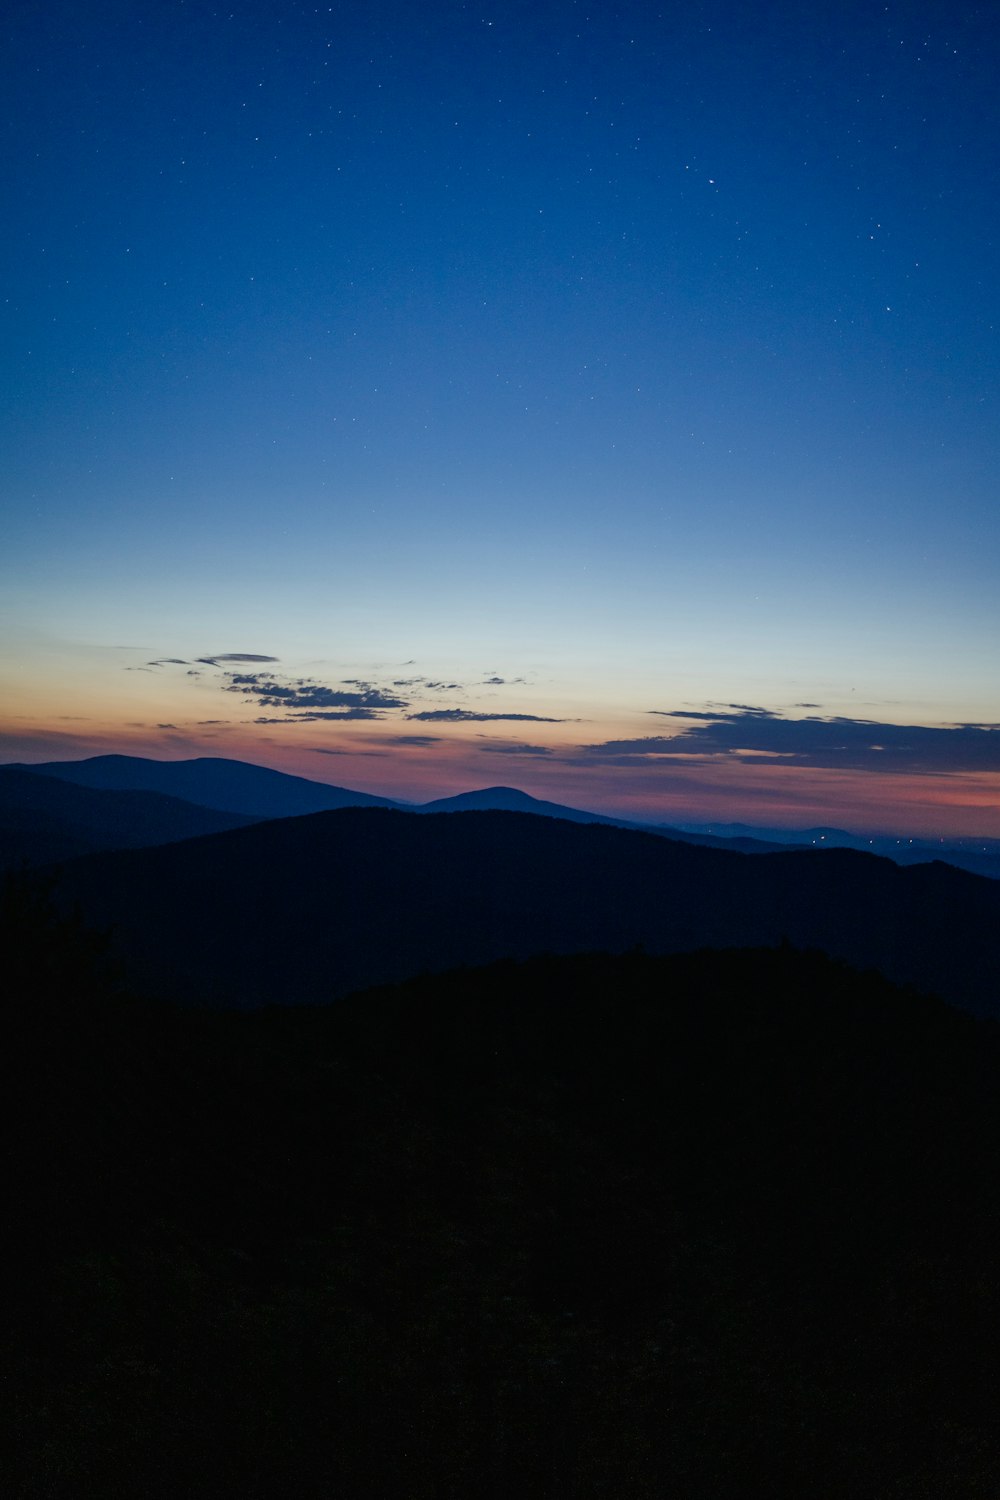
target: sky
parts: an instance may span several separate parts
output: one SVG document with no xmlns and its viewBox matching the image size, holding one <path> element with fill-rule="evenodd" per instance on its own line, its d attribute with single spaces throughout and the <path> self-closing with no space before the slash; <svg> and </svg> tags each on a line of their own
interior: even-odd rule
<svg viewBox="0 0 1000 1500">
<path fill-rule="evenodd" d="M 418 800 L 500 782 L 574 805 L 669 822 L 715 820 L 1000 837 L 1000 357 L 997 346 L 1000 15 L 985 3 L 604 4 L 566 0 L 406 4 L 12 4 L 4 17 L 0 377 L 0 760 L 34 762 L 104 753 L 234 756 L 333 783 Z"/>
</svg>

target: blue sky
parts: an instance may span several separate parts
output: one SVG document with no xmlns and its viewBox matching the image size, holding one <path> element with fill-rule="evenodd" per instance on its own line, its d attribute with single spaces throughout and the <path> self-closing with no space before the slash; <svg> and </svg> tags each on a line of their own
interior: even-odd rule
<svg viewBox="0 0 1000 1500">
<path fill-rule="evenodd" d="M 1000 632 L 997 376 L 997 21 L 980 5 L 776 4 L 763 16 L 741 5 L 541 4 L 289 7 L 14 5 L 6 27 L 2 459 L 3 756 L 16 760 L 121 748 L 149 754 L 232 753 L 354 785 L 429 794 L 499 779 L 602 807 L 769 818 L 818 811 L 829 821 L 999 832 L 1000 752 L 956 726 L 996 723 Z M 731 713 L 734 702 L 780 716 L 884 726 L 948 731 L 932 771 L 916 749 L 892 770 L 796 763 L 731 739 L 629 765 L 583 748 L 683 730 L 661 713 Z M 526 720 L 440 720 L 431 744 L 395 744 L 424 698 L 381 718 L 270 723 L 220 666 L 147 666 L 229 653 L 273 657 L 277 685 L 440 680 L 465 712 L 534 715 L 536 735 L 513 737 Z"/>
</svg>

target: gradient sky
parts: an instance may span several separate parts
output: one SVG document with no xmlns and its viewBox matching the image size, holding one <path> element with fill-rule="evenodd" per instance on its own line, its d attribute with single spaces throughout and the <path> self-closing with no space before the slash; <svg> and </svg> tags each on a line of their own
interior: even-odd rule
<svg viewBox="0 0 1000 1500">
<path fill-rule="evenodd" d="M 991 5 L 895 3 L 526 4 L 122 5 L 15 4 L 3 22 L 2 621 L 0 758 L 31 761 L 103 753 L 234 755 L 340 784 L 416 798 L 501 782 L 560 800 L 633 815 L 1000 836 L 1000 450 L 997 239 L 999 16 Z"/>
</svg>

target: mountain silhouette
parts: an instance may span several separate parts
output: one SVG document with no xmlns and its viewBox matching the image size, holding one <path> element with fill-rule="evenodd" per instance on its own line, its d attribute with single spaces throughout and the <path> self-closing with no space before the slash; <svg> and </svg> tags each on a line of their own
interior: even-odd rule
<svg viewBox="0 0 1000 1500">
<path fill-rule="evenodd" d="M 516 788 L 498 786 L 459 794 L 417 806 L 412 810 L 424 813 L 472 811 L 515 811 L 580 823 L 592 823 L 646 832 L 708 847 L 734 849 L 749 853 L 762 853 L 787 847 L 787 843 L 771 842 L 741 835 L 732 838 L 695 833 L 689 834 L 665 825 L 652 824 L 604 815 L 536 798 Z"/>
<path fill-rule="evenodd" d="M 294 816 L 351 806 L 403 807 L 416 813 L 485 810 L 517 811 L 569 821 L 635 829 L 701 846 L 756 854 L 791 848 L 848 848 L 883 855 L 903 865 L 941 860 L 971 872 L 1000 879 L 1000 841 L 967 839 L 948 841 L 855 835 L 836 828 L 779 829 L 753 827 L 742 823 L 676 826 L 614 817 L 540 799 L 511 787 L 484 788 L 420 804 L 405 803 L 324 783 L 244 762 L 212 757 L 173 761 L 110 754 L 83 760 L 13 766 L 9 768 L 105 790 L 148 790 L 178 797 L 192 804 L 261 819 Z M 137 826 L 134 837 L 120 839 L 119 847 L 131 847 L 148 842 Z"/>
<path fill-rule="evenodd" d="M 510 812 L 413 815 L 392 809 L 350 809 L 270 822 L 161 848 L 89 856 L 66 867 L 61 892 L 95 925 L 114 925 L 118 946 L 137 982 L 147 991 L 191 1003 L 248 1006 L 328 1000 L 370 985 L 402 980 L 414 974 L 547 952 L 626 951 L 640 945 L 655 953 L 778 944 L 817 949 L 984 1014 L 1000 1014 L 1000 886 L 939 863 L 904 869 L 882 858 L 849 851 L 793 851 L 755 856 L 685 844 L 652 834 Z"/>
<path fill-rule="evenodd" d="M 786 847 L 787 840 L 772 842 L 742 835 L 731 838 L 678 830 L 666 825 L 649 824 L 595 813 L 536 798 L 513 787 L 493 787 L 464 793 L 423 804 L 402 804 L 390 799 L 354 791 L 244 762 L 208 757 L 178 762 L 109 754 L 84 760 L 19 766 L 15 769 L 102 789 L 156 790 L 201 806 L 244 814 L 256 819 L 289 817 L 350 806 L 404 807 L 415 812 L 486 810 L 518 811 L 567 820 L 638 829 L 711 847 L 738 849 L 751 853 Z M 145 841 L 138 837 L 120 845 L 131 847 Z"/>
<path fill-rule="evenodd" d="M 255 819 L 200 806 L 158 792 L 101 790 L 9 767 L 0 767 L 0 869 L 23 863 L 34 865 L 56 862 L 99 850 L 153 846 L 245 826 Z"/>
<path fill-rule="evenodd" d="M 178 797 L 197 805 L 256 818 L 282 818 L 353 806 L 396 806 L 391 800 L 287 774 L 245 762 L 214 757 L 174 761 L 118 755 L 105 755 L 77 761 L 53 762 L 16 767 L 26 771 L 100 789 L 154 791 Z"/>
<path fill-rule="evenodd" d="M 799 829 L 787 829 L 763 827 L 736 822 L 686 825 L 679 831 L 663 829 L 684 838 L 710 833 L 725 841 L 763 840 L 771 847 L 813 847 L 819 849 L 846 848 L 882 855 L 904 865 L 940 860 L 965 870 L 995 879 L 1000 878 L 1000 839 L 966 837 L 933 839 L 882 834 L 860 835 L 832 826 L 817 826 Z"/>
</svg>

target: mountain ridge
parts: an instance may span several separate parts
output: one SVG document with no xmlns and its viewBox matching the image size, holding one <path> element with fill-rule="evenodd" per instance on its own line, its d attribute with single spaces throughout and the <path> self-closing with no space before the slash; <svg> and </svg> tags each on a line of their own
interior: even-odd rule
<svg viewBox="0 0 1000 1500">
<path fill-rule="evenodd" d="M 210 756 L 173 760 L 105 754 L 77 761 L 16 764 L 12 768 L 102 789 L 156 791 L 224 811 L 258 818 L 292 816 L 350 806 L 398 806 L 395 800 L 344 788 L 240 760 Z"/>
<path fill-rule="evenodd" d="M 514 810 L 576 822 L 640 830 L 692 844 L 756 854 L 796 847 L 846 847 L 887 857 L 902 865 L 942 860 L 956 867 L 995 879 L 1000 878 L 1000 840 L 930 840 L 881 835 L 857 835 L 838 828 L 782 829 L 738 823 L 669 824 L 616 817 L 541 799 L 513 787 L 497 786 L 476 789 L 422 803 L 411 803 L 289 774 L 249 762 L 211 756 L 173 760 L 106 754 L 73 762 L 17 763 L 1 767 L 106 790 L 146 790 L 179 797 L 188 803 L 257 819 L 303 815 L 350 806 L 394 807 L 417 813 L 475 810 Z"/>
<path fill-rule="evenodd" d="M 102 850 L 148 847 L 242 827 L 258 820 L 248 816 L 213 809 L 159 792 L 94 788 L 51 777 L 33 775 L 7 765 L 0 767 L 0 870 L 23 864 L 36 865 L 54 863 Z"/>
<path fill-rule="evenodd" d="M 414 974 L 549 952 L 626 951 L 639 946 L 656 953 L 781 944 L 817 949 L 982 1014 L 1000 1014 L 1000 885 L 941 863 L 904 868 L 878 856 L 848 850 L 779 852 L 755 856 L 692 845 L 644 832 L 503 811 L 408 816 L 399 809 L 349 808 L 268 822 L 180 844 L 88 856 L 64 868 L 62 896 L 96 926 L 116 926 L 120 948 L 141 986 L 191 1003 L 248 1006 L 330 1000 L 370 985 L 398 982 Z"/>
</svg>

